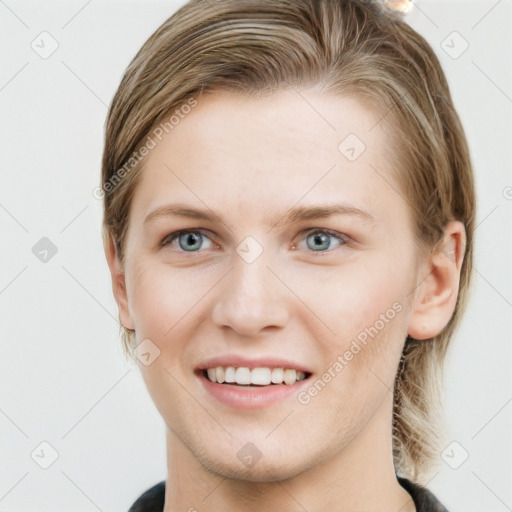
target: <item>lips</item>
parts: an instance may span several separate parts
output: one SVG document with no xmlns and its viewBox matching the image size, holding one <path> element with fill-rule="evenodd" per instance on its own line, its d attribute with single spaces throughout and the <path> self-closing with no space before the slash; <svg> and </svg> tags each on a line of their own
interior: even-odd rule
<svg viewBox="0 0 512 512">
<path fill-rule="evenodd" d="M 206 395 L 231 408 L 240 409 L 259 409 L 290 400 L 302 390 L 309 385 L 307 380 L 312 374 L 311 370 L 304 365 L 297 361 L 283 358 L 269 357 L 248 358 L 236 355 L 225 355 L 211 358 L 197 365 L 195 372 Z"/>
</svg>

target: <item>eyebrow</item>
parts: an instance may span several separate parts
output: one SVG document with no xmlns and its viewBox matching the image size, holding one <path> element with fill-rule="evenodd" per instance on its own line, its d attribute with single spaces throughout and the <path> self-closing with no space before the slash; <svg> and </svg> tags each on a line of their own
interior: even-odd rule
<svg viewBox="0 0 512 512">
<path fill-rule="evenodd" d="M 329 204 L 323 205 L 301 206 L 295 207 L 290 209 L 279 218 L 272 223 L 269 219 L 269 224 L 273 227 L 296 223 L 303 221 L 325 218 L 335 215 L 339 215 L 355 217 L 365 222 L 375 224 L 376 220 L 370 213 L 366 211 L 349 204 L 342 203 L 340 204 Z M 221 216 L 210 209 L 203 209 L 193 208 L 184 204 L 169 204 L 158 208 L 148 214 L 143 223 L 145 225 L 159 218 L 175 216 L 210 221 L 222 221 Z"/>
</svg>

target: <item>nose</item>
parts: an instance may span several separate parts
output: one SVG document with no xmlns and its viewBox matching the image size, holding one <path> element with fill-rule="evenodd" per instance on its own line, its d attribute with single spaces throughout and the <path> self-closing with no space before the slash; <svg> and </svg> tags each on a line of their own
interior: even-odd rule
<svg viewBox="0 0 512 512">
<path fill-rule="evenodd" d="M 286 289 L 282 282 L 276 277 L 274 268 L 272 271 L 268 268 L 269 262 L 264 252 L 257 260 L 249 263 L 235 253 L 233 268 L 223 280 L 222 286 L 219 290 L 219 295 L 212 312 L 212 321 L 220 328 L 230 328 L 241 336 L 251 337 L 272 329 L 281 328 L 286 325 L 289 315 L 284 294 Z"/>
</svg>

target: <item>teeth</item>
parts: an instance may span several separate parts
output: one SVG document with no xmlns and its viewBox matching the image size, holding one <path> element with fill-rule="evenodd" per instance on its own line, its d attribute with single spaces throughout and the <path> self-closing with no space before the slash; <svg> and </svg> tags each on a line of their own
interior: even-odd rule
<svg viewBox="0 0 512 512">
<path fill-rule="evenodd" d="M 228 383 L 234 383 L 235 381 L 235 368 L 231 366 L 229 367 L 227 367 L 225 373 L 225 382 Z"/>
<path fill-rule="evenodd" d="M 257 385 L 269 385 L 271 382 L 271 370 L 268 368 L 254 368 L 251 372 L 251 383 Z"/>
<path fill-rule="evenodd" d="M 283 378 L 284 372 L 283 368 L 275 368 L 272 370 L 271 379 L 272 383 L 277 384 L 279 384 L 283 382 Z"/>
<path fill-rule="evenodd" d="M 223 383 L 225 380 L 225 369 L 222 367 L 216 367 L 215 371 L 217 383 Z"/>
<path fill-rule="evenodd" d="M 249 368 L 243 367 L 241 367 L 236 369 L 235 374 L 235 383 L 243 385 L 247 385 L 251 384 L 251 372 Z"/>
<path fill-rule="evenodd" d="M 264 386 L 272 384 L 281 384 L 292 385 L 296 382 L 305 379 L 305 373 L 294 369 L 273 368 L 261 367 L 250 369 L 246 367 L 240 367 L 236 368 L 232 366 L 225 367 L 220 366 L 212 368 L 208 368 L 207 373 L 208 379 L 213 382 L 220 383 L 227 383 L 245 386 L 250 385 L 259 385 Z"/>
<path fill-rule="evenodd" d="M 296 370 L 294 369 L 287 369 L 285 370 L 284 371 L 284 380 L 285 384 L 290 385 L 294 384 L 296 381 Z"/>
</svg>

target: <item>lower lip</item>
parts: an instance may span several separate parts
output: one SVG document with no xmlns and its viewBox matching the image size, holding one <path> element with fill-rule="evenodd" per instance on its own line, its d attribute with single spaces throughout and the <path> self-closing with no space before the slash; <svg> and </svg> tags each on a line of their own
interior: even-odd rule
<svg viewBox="0 0 512 512">
<path fill-rule="evenodd" d="M 198 376 L 207 392 L 219 401 L 229 406 L 240 409 L 259 409 L 284 399 L 299 392 L 304 387 L 308 385 L 311 377 L 298 381 L 292 385 L 281 384 L 277 385 L 246 387 L 216 383 L 212 382 L 200 372 Z"/>
</svg>

